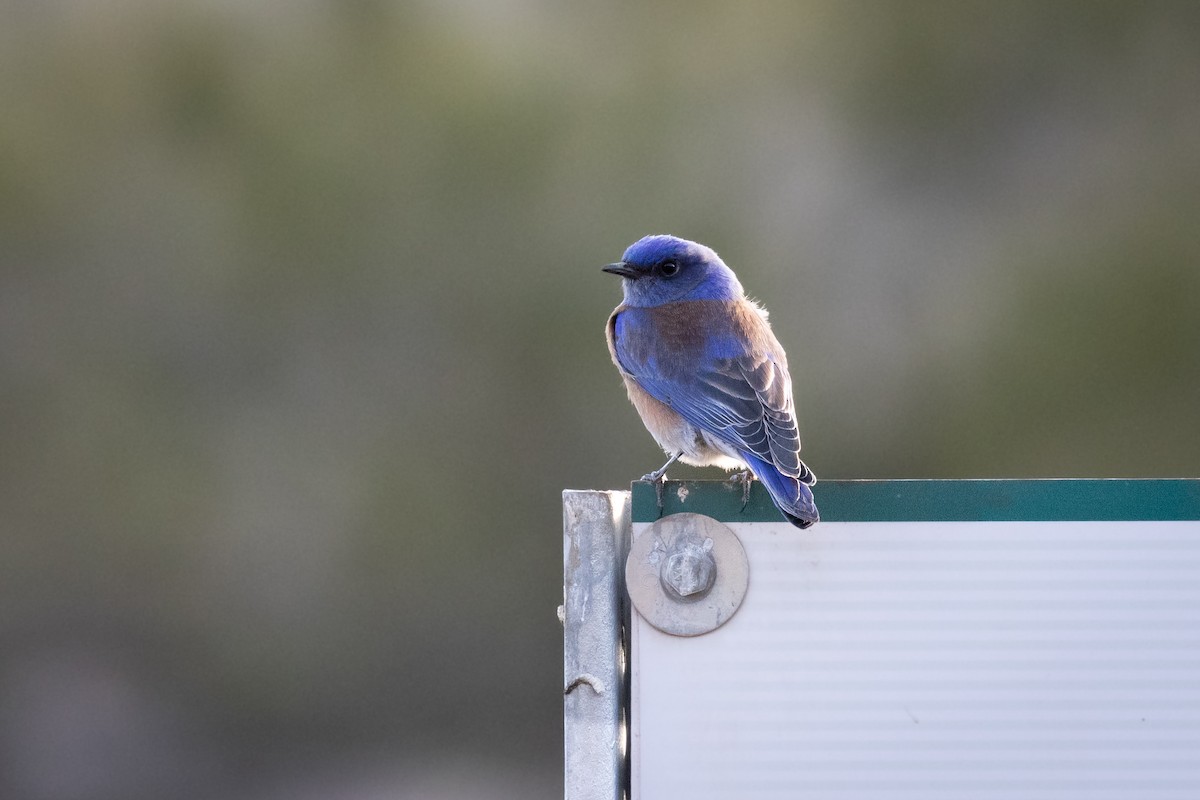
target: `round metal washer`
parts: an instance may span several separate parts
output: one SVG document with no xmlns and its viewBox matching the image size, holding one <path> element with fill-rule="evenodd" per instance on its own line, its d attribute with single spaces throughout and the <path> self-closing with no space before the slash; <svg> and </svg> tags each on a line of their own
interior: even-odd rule
<svg viewBox="0 0 1200 800">
<path fill-rule="evenodd" d="M 695 636 L 710 632 L 724 624 L 736 613 L 746 594 L 749 578 L 749 564 L 740 540 L 728 527 L 707 516 L 691 513 L 680 513 L 663 517 L 641 534 L 631 546 L 625 569 L 627 589 L 634 606 L 644 619 L 657 629 L 672 635 Z M 682 552 L 695 553 L 699 549 L 706 551 L 715 563 L 715 580 L 706 592 L 684 597 L 666 588 L 663 568 L 672 556 Z"/>
</svg>

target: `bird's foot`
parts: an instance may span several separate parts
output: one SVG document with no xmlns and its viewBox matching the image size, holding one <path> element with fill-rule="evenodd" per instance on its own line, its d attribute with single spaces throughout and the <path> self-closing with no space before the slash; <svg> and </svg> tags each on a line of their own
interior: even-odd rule
<svg viewBox="0 0 1200 800">
<path fill-rule="evenodd" d="M 663 466 L 653 472 L 643 475 L 640 480 L 654 483 L 656 492 L 657 506 L 660 511 L 664 508 L 663 495 L 666 479 L 666 470 L 683 454 L 673 454 Z"/>
<path fill-rule="evenodd" d="M 741 484 L 743 492 L 741 511 L 745 509 L 748 504 L 752 484 L 755 479 L 753 472 L 749 470 L 745 470 L 731 475 L 728 480 L 730 484 Z"/>
<path fill-rule="evenodd" d="M 664 507 L 663 495 L 666 481 L 665 467 L 652 473 L 645 474 L 640 480 L 653 483 L 655 487 L 657 506 L 661 514 Z"/>
<path fill-rule="evenodd" d="M 665 475 L 667 470 L 675 461 L 679 459 L 682 454 L 678 453 L 673 455 L 657 470 L 642 476 L 641 480 L 650 482 L 661 481 L 665 481 Z"/>
</svg>

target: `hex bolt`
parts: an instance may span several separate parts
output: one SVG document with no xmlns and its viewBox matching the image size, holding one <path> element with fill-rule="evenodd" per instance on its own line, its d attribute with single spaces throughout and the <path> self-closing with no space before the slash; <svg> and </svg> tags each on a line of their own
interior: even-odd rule
<svg viewBox="0 0 1200 800">
<path fill-rule="evenodd" d="M 711 552 L 713 545 L 712 539 L 701 540 L 697 537 L 682 537 L 669 548 L 667 556 L 660 569 L 660 581 L 667 595 L 680 602 L 693 602 L 702 598 L 709 593 L 715 583 L 717 570 L 716 564 Z"/>
<path fill-rule="evenodd" d="M 711 517 L 688 512 L 666 515 L 632 539 L 625 567 L 625 583 L 631 603 L 641 619 L 664 634 L 685 637 L 699 636 L 710 633 L 726 623 L 737 611 L 746 596 L 749 583 L 749 562 L 741 542 L 731 529 Z"/>
</svg>

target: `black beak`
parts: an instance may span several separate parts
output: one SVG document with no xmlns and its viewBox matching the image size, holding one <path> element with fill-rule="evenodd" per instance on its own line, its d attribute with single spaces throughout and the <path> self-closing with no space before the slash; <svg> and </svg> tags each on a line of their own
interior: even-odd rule
<svg viewBox="0 0 1200 800">
<path fill-rule="evenodd" d="M 626 278 L 635 280 L 644 274 L 634 266 L 626 262 L 621 261 L 604 266 L 601 271 L 620 276 Z"/>
</svg>

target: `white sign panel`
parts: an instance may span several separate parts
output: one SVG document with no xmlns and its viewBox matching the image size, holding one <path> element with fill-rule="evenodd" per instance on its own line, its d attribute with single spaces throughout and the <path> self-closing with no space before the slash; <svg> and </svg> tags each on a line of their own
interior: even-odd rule
<svg viewBox="0 0 1200 800">
<path fill-rule="evenodd" d="M 1200 522 L 1195 519 L 994 519 L 1006 516 L 1070 516 L 1088 482 L 1065 482 L 1047 497 L 980 514 L 993 520 L 836 521 L 853 514 L 844 507 L 807 532 L 781 522 L 736 522 L 732 512 L 720 519 L 740 539 L 749 561 L 749 588 L 737 614 L 711 633 L 687 637 L 662 633 L 633 611 L 631 628 L 630 777 L 632 800 L 902 800 L 1040 800 L 1155 800 L 1200 798 Z M 1118 511 L 1119 516 L 1187 516 L 1193 484 L 1180 505 Z M 971 516 L 971 498 L 948 513 L 928 513 L 906 506 L 896 516 Z M 633 541 L 649 528 L 644 500 L 635 491 Z"/>
</svg>

